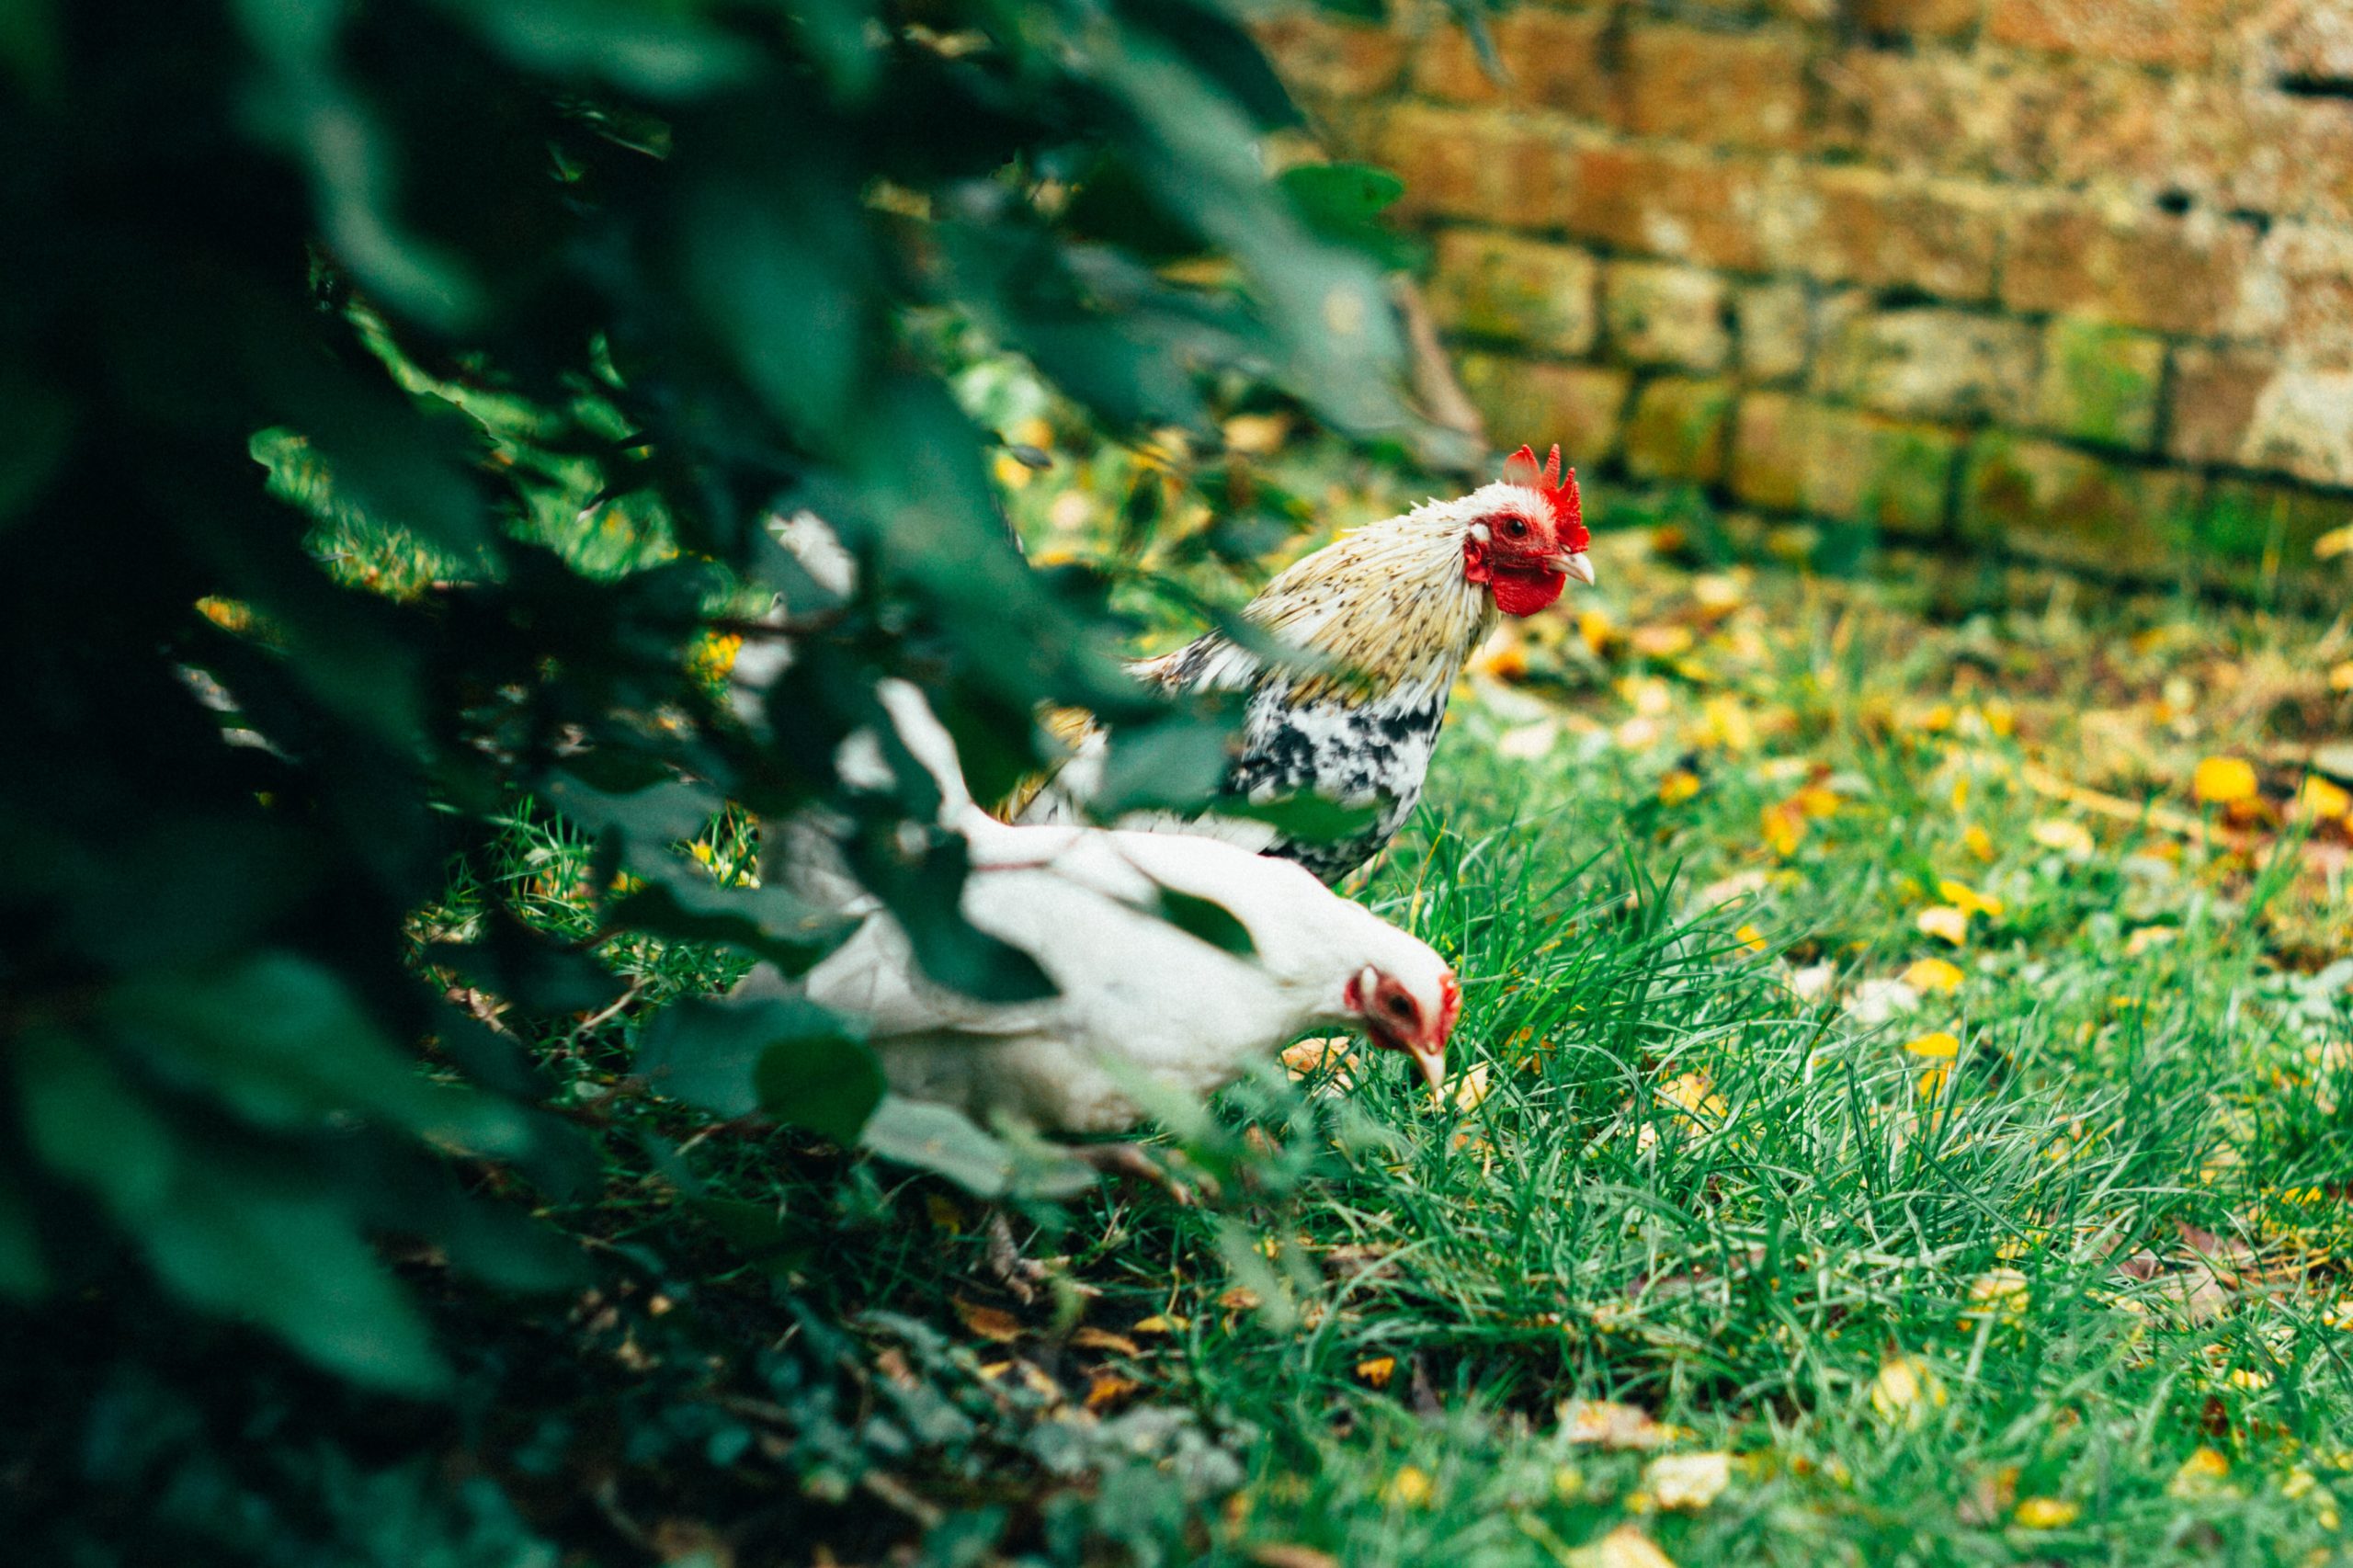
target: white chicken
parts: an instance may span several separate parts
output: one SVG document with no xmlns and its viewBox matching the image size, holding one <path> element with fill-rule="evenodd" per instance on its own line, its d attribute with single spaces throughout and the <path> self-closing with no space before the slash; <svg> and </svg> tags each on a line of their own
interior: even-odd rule
<svg viewBox="0 0 2353 1568">
<path fill-rule="evenodd" d="M 891 681 L 879 693 L 902 742 L 940 786 L 942 824 L 966 838 L 972 864 L 960 907 L 972 926 L 1029 955 L 1059 991 L 1036 1002 L 992 1005 L 951 992 L 923 976 L 899 924 L 876 906 L 853 938 L 804 976 L 806 996 L 860 1023 L 894 1091 L 983 1117 L 1007 1112 L 1049 1131 L 1097 1134 L 1132 1128 L 1167 1091 L 1203 1098 L 1307 1028 L 1360 1028 L 1375 1045 L 1409 1055 L 1434 1088 L 1444 1081 L 1444 1048 L 1460 1006 L 1457 979 L 1432 948 L 1327 889 L 1304 869 L 1207 838 L 1063 825 L 1010 826 L 992 819 L 970 800 L 951 741 L 915 687 Z M 1231 953 L 1163 918 L 1164 898 L 1204 900 L 1229 913 L 1247 934 L 1252 953 Z M 788 983 L 765 967 L 745 982 L 745 994 L 779 993 Z"/>
</svg>

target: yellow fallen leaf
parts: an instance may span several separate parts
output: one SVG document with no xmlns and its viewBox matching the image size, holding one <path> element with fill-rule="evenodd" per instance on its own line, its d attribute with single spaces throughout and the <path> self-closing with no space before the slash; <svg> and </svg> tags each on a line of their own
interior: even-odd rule
<svg viewBox="0 0 2353 1568">
<path fill-rule="evenodd" d="M 1961 1043 L 1956 1036 L 1948 1031 L 1937 1031 L 1911 1040 L 1904 1047 L 1905 1051 L 1915 1056 L 1937 1061 L 1949 1061 L 1957 1057 Z"/>
<path fill-rule="evenodd" d="M 1256 1291 L 1246 1287 L 1235 1286 L 1223 1290 L 1218 1298 L 1218 1304 L 1224 1309 L 1236 1312 L 1256 1310 L 1261 1303 L 1261 1299 Z"/>
<path fill-rule="evenodd" d="M 1407 1465 L 1396 1471 L 1381 1490 L 1383 1501 L 1392 1506 L 1427 1506 L 1434 1494 L 1434 1486 L 1427 1474 L 1415 1466 Z"/>
<path fill-rule="evenodd" d="M 2202 804 L 2227 805 L 2254 799 L 2258 793 L 2257 777 L 2252 766 L 2245 760 L 2234 756 L 2211 756 L 2200 761 L 2192 773 L 2192 792 L 2194 799 Z"/>
<path fill-rule="evenodd" d="M 1995 858 L 1995 847 L 1988 832 L 1981 825 L 1972 824 L 1965 829 L 1963 836 L 1963 847 L 1974 858 L 1981 861 L 1989 863 Z"/>
<path fill-rule="evenodd" d="M 996 1343 L 1009 1343 L 1020 1337 L 1024 1331 L 1021 1323 L 1010 1313 L 1000 1309 L 971 1302 L 957 1297 L 951 1299 L 951 1304 L 957 1314 L 970 1331 L 982 1337 Z"/>
<path fill-rule="evenodd" d="M 1761 930 L 1752 924 L 1744 924 L 1735 930 L 1734 938 L 1743 948 L 1752 952 L 1764 952 L 1769 944 Z"/>
<path fill-rule="evenodd" d="M 1949 994 L 1958 989 L 1965 978 L 1964 971 L 1949 961 L 1938 958 L 1926 958 L 1915 961 L 1906 968 L 1900 979 L 1916 991 L 1927 994 Z"/>
<path fill-rule="evenodd" d="M 1585 608 L 1578 616 L 1576 629 L 1580 639 L 1595 657 L 1606 657 L 1623 639 L 1623 634 L 1607 610 L 1597 607 Z"/>
<path fill-rule="evenodd" d="M 2088 829 L 2080 823 L 2070 819 L 2053 818 L 2038 821 L 2029 830 L 2034 840 L 2044 846 L 2077 858 L 2089 858 L 2096 851 L 2096 841 Z"/>
<path fill-rule="evenodd" d="M 1784 806 L 1767 808 L 1760 816 L 1760 834 L 1765 843 L 1780 858 L 1787 858 L 1795 854 L 1801 841 L 1802 815 Z"/>
<path fill-rule="evenodd" d="M 1955 778 L 1949 798 L 1951 811 L 1957 814 L 1964 811 L 1971 794 L 1971 779 L 1964 774 Z"/>
<path fill-rule="evenodd" d="M 1948 1393 L 1935 1370 L 1922 1358 L 1915 1356 L 1897 1356 L 1884 1361 L 1873 1381 L 1870 1397 L 1873 1409 L 1882 1419 L 1914 1426 L 1925 1419 L 1930 1411 L 1945 1406 Z"/>
<path fill-rule="evenodd" d="M 1097 1373 L 1092 1379 L 1084 1402 L 1086 1409 L 1097 1410 L 1126 1398 L 1141 1386 L 1136 1381 L 1108 1373 Z"/>
<path fill-rule="evenodd" d="M 1723 1451 L 1661 1456 L 1652 1460 L 1643 1471 L 1643 1485 L 1652 1494 L 1659 1508 L 1695 1511 L 1710 1505 L 1729 1484 L 1731 1456 Z"/>
<path fill-rule="evenodd" d="M 1131 1332 L 1137 1335 L 1165 1335 L 1181 1332 L 1188 1326 L 1188 1320 L 1175 1313 L 1157 1313 L 1147 1317 L 1131 1325 Z"/>
<path fill-rule="evenodd" d="M 1920 912 L 1915 918 L 1915 928 L 1925 934 L 1940 938 L 1956 947 L 1965 945 L 1968 937 L 1968 914 L 1961 909 L 1949 904 L 1932 906 Z"/>
<path fill-rule="evenodd" d="M 2005 905 L 1999 898 L 1980 893 L 1966 884 L 1949 879 L 1941 879 L 1938 884 L 1939 896 L 1966 914 L 1984 914 L 1990 919 L 1999 920 L 2004 913 Z"/>
<path fill-rule="evenodd" d="M 1474 1064 L 1458 1076 L 1454 1083 L 1451 1102 L 1456 1110 L 1466 1113 L 1475 1110 L 1491 1093 L 1491 1065 L 1483 1062 Z M 1445 1102 L 1440 1098 L 1438 1102 L 1442 1106 Z"/>
<path fill-rule="evenodd" d="M 2177 1498 L 2211 1497 L 2219 1492 L 2230 1471 L 2229 1460 L 2216 1449 L 2201 1445 L 2178 1468 L 2166 1485 L 2167 1494 Z"/>
<path fill-rule="evenodd" d="M 1289 437 L 1291 422 L 1289 415 L 1282 414 L 1244 414 L 1228 418 L 1222 425 L 1222 433 L 1227 449 L 1246 455 L 1265 456 L 1279 450 Z"/>
<path fill-rule="evenodd" d="M 2326 560 L 2353 550 L 2353 523 L 2325 532 L 2313 541 L 2313 551 L 2315 559 Z"/>
<path fill-rule="evenodd" d="M 1824 820 L 1836 815 L 1840 808 L 1840 799 L 1835 791 L 1820 786 L 1807 786 L 1791 797 L 1790 804 L 1802 815 L 1810 819 Z"/>
<path fill-rule="evenodd" d="M 2006 699 L 1996 697 L 1988 699 L 1981 705 L 1981 712 L 1990 732 L 1997 738 L 2007 738 L 2014 733 L 2016 726 L 2016 709 Z"/>
<path fill-rule="evenodd" d="M 1962 1314 L 1964 1320 L 1991 1316 L 1998 1321 L 2014 1323 L 2021 1319 L 2031 1302 L 2030 1286 L 2025 1275 L 2015 1269 L 1996 1268 L 1979 1275 L 1971 1284 L 1968 1295 L 1970 1306 Z"/>
<path fill-rule="evenodd" d="M 1938 1065 L 1926 1070 L 1918 1074 L 1915 1082 L 1915 1095 L 1924 1099 L 1934 1099 L 1942 1092 L 1950 1076 L 1950 1071 L 1947 1066 Z"/>
<path fill-rule="evenodd" d="M 1142 1355 L 1141 1347 L 1128 1337 L 1093 1326 L 1082 1326 L 1072 1335 L 1071 1343 L 1077 1347 L 1112 1351 L 1130 1356 Z"/>
<path fill-rule="evenodd" d="M 2045 1530 L 2062 1528 L 2074 1523 L 2080 1516 L 2081 1506 L 2073 1501 L 2039 1496 L 2021 1499 L 2013 1513 L 2013 1520 L 2020 1528 L 2032 1530 Z"/>
<path fill-rule="evenodd" d="M 1695 644 L 1695 639 L 1690 628 L 1678 624 L 1654 624 L 1635 628 L 1628 640 L 1633 651 L 1646 657 L 1663 661 L 1677 658 L 1690 652 Z"/>
<path fill-rule="evenodd" d="M 1511 629 L 1505 627 L 1475 660 L 1473 667 L 1498 680 L 1512 684 L 1525 679 L 1529 672 L 1529 663 L 1525 644 Z"/>
<path fill-rule="evenodd" d="M 1722 1096 L 1713 1091 L 1711 1082 L 1704 1073 L 1685 1073 L 1659 1085 L 1656 1092 L 1661 1100 L 1685 1113 L 1680 1119 L 1699 1131 L 1722 1124 L 1728 1113 L 1728 1105 Z"/>
<path fill-rule="evenodd" d="M 1352 1038 L 1337 1036 L 1304 1040 L 1284 1050 L 1280 1058 L 1292 1080 L 1305 1079 L 1329 1068 L 1332 1074 L 1332 1085 L 1344 1090 L 1353 1088 L 1357 1054 Z"/>
<path fill-rule="evenodd" d="M 1357 1376 L 1373 1388 L 1386 1388 L 1396 1369 L 1396 1358 L 1391 1355 L 1366 1358 L 1358 1362 L 1354 1369 Z"/>
<path fill-rule="evenodd" d="M 2339 692 L 2353 692 L 2353 661 L 2346 661 L 2334 665 L 2329 673 L 2328 682 L 2332 690 Z"/>
<path fill-rule="evenodd" d="M 1669 772 L 1662 778 L 1657 790 L 1657 798 L 1663 805 L 1674 806 L 1690 799 L 1699 792 L 1702 784 L 1697 775 L 1688 770 L 1677 769 Z"/>
<path fill-rule="evenodd" d="M 1572 1568 L 1676 1568 L 1674 1561 L 1636 1527 L 1623 1524 L 1597 1541 L 1568 1552 L 1563 1560 Z"/>
<path fill-rule="evenodd" d="M 1660 1423 L 1639 1407 L 1616 1402 L 1576 1400 L 1563 1403 L 1557 1414 L 1565 1438 L 1574 1444 L 1594 1444 L 1611 1449 L 1645 1449 L 1662 1447 L 1672 1437 L 1673 1428 Z"/>
<path fill-rule="evenodd" d="M 2307 776 L 2302 782 L 2297 799 L 2298 809 L 2304 815 L 2318 820 L 2344 820 L 2353 809 L 2353 795 L 2325 778 L 2316 774 Z"/>
</svg>

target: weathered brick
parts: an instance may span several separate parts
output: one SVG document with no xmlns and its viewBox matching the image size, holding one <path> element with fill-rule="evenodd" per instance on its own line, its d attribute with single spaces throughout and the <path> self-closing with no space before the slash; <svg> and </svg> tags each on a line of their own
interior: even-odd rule
<svg viewBox="0 0 2353 1568">
<path fill-rule="evenodd" d="M 1724 476 L 1728 427 L 1735 393 L 1729 381 L 1663 376 L 1647 383 L 1637 395 L 1624 432 L 1624 460 L 1629 472 L 1642 479 L 1712 484 Z"/>
<path fill-rule="evenodd" d="M 2353 370 L 2285 370 L 2278 372 L 2263 388 L 2236 460 L 2244 466 L 2283 472 L 2316 483 L 2353 487 Z"/>
<path fill-rule="evenodd" d="M 2248 9 L 2253 0 L 1995 0 L 1987 23 L 1987 36 L 1995 42 L 2034 50 L 2086 54 L 2151 65 L 2193 70 L 2210 62 L 2229 25 Z"/>
<path fill-rule="evenodd" d="M 2253 242 L 2245 228 L 2200 214 L 2187 219 L 2155 215 L 2113 218 L 2086 203 L 2053 202 L 2030 207 L 2013 221 L 2002 277 L 2002 301 L 2014 311 L 2078 312 L 2125 325 L 2177 335 L 2205 335 L 2218 330 L 2234 311 Z"/>
<path fill-rule="evenodd" d="M 1973 301 L 1992 294 L 2000 225 L 1998 197 L 1986 190 L 1944 182 L 1917 181 L 1860 167 L 1810 170 L 1796 189 L 1784 193 L 1758 222 L 1768 252 L 1779 264 L 1801 269 L 1821 279 L 1881 288 L 1906 287 L 1954 301 Z"/>
<path fill-rule="evenodd" d="M 1854 320 L 1824 343 L 1814 376 L 1815 390 L 1886 413 L 1928 418 L 2022 422 L 2031 405 L 2037 351 L 2035 329 L 2018 321 L 1943 309 L 1915 309 L 1874 313 Z"/>
<path fill-rule="evenodd" d="M 2062 563 L 2133 574 L 2162 570 L 2177 555 L 2168 523 L 2152 511 L 2149 485 L 2141 472 L 2103 461 L 2055 443 L 1988 431 L 1971 444 L 1963 473 L 1961 518 L 1963 531 L 1971 540 Z"/>
<path fill-rule="evenodd" d="M 1603 313 L 1609 351 L 1617 358 L 1637 364 L 1672 366 L 1703 371 L 1721 369 L 1728 361 L 1732 341 L 1727 323 L 1728 290 L 1722 278 L 1701 269 L 1666 263 L 1620 261 L 1610 264 L 1604 279 Z"/>
<path fill-rule="evenodd" d="M 1506 448 L 1523 442 L 1540 448 L 1556 441 L 1580 463 L 1598 465 L 1615 454 L 1631 380 L 1629 371 L 1597 367 L 1535 362 L 1483 354 L 1463 355 L 1457 368 L 1464 391 L 1482 415 L 1492 438 Z"/>
<path fill-rule="evenodd" d="M 1766 169 L 1754 162 L 1712 157 L 1694 150 L 1658 148 L 1614 142 L 1585 145 L 1571 153 L 1560 222 L 1574 234 L 1630 251 L 1741 271 L 1768 270 L 1760 219 L 1772 205 Z"/>
<path fill-rule="evenodd" d="M 2176 352 L 2167 449 L 2176 460 L 2194 463 L 2235 462 L 2253 426 L 2257 403 L 2277 366 L 2276 358 L 2240 351 L 2186 347 Z"/>
<path fill-rule="evenodd" d="M 1739 289 L 1734 300 L 1739 368 L 1745 378 L 1759 383 L 1791 380 L 1803 372 L 1809 359 L 1811 307 L 1804 285 L 1786 280 Z"/>
<path fill-rule="evenodd" d="M 1425 95 L 1455 102 L 1553 109 L 1569 115 L 1615 124 L 1618 119 L 1618 84 L 1604 51 L 1610 16 L 1604 10 L 1566 14 L 1522 6 L 1493 19 L 1488 27 L 1506 76 L 1501 83 L 1489 74 L 1465 30 L 1449 22 L 1438 25 L 1420 44 L 1412 70 L 1415 87 Z"/>
<path fill-rule="evenodd" d="M 2178 132 L 2180 86 L 2133 68 L 2091 60 L 2040 61 L 1996 53 L 1851 49 L 1824 62 L 1822 145 L 1827 150 L 1857 153 L 1903 170 L 2039 183 L 2131 182 L 2151 196 L 2172 182 L 2185 140 Z"/>
<path fill-rule="evenodd" d="M 2279 74 L 2336 80 L 2353 78 L 2353 14 L 2341 0 L 2272 0 L 2257 18 L 2253 40 L 2260 49 L 2264 65 Z"/>
<path fill-rule="evenodd" d="M 2353 364 L 2353 230 L 2315 224 L 2277 224 L 2262 241 L 2246 275 L 2228 329 L 2234 336 L 2262 341 L 2277 349 L 2277 358 L 2291 364 Z M 2344 167 L 2353 172 L 2353 158 Z"/>
<path fill-rule="evenodd" d="M 1671 24 L 1635 27 L 1626 35 L 1626 126 L 1636 133 L 1698 142 L 1761 148 L 1791 148 L 1801 141 L 1804 126 L 1806 49 L 1802 35 L 1772 31 L 1733 34 Z"/>
<path fill-rule="evenodd" d="M 1402 176 L 1406 187 L 1396 210 L 1400 217 L 1445 216 L 1525 226 L 1547 226 L 1564 205 L 1569 165 L 1563 151 L 1540 132 L 1499 118 L 1473 111 L 1409 104 L 1395 107 L 1382 119 L 1373 151 L 1375 159 Z"/>
<path fill-rule="evenodd" d="M 1741 500 L 1764 507 L 1865 522 L 1898 534 L 1930 535 L 1945 527 L 1950 476 L 1961 439 L 1952 432 L 1931 425 L 1913 424 L 1770 392 L 1745 396 L 1736 414 L 1731 485 Z"/>
<path fill-rule="evenodd" d="M 2154 445 L 2161 409 L 2166 346 L 2160 337 L 2072 317 L 2059 317 L 2049 324 L 2044 338 L 2041 376 L 2037 403 L 2041 427 L 2075 439 L 2139 450 Z"/>
<path fill-rule="evenodd" d="M 1521 343 L 1543 352 L 1574 356 L 1589 351 L 1596 336 L 1598 264 L 1586 252 L 1487 231 L 1450 230 L 1439 235 L 1429 298 L 1437 321 L 1447 330 L 1468 336 Z"/>
<path fill-rule="evenodd" d="M 1285 81 L 1302 93 L 1339 97 L 1360 97 L 1388 92 L 1402 77 L 1408 42 L 1404 34 L 1389 27 L 1334 18 L 1302 8 L 1288 9 L 1254 23 L 1251 29 L 1274 58 Z"/>
<path fill-rule="evenodd" d="M 1857 25 L 1872 33 L 1950 37 L 1964 33 L 1976 26 L 1984 8 L 1984 0 L 1852 0 L 1851 14 Z"/>
</svg>

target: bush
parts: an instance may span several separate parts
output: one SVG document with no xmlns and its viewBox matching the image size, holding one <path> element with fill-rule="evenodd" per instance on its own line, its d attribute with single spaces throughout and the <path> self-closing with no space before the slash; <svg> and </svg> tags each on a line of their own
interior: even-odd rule
<svg viewBox="0 0 2353 1568">
<path fill-rule="evenodd" d="M 0 1161 L 0 1290 L 62 1304 L 89 1286 L 259 1324 L 329 1370 L 392 1390 L 433 1391 L 449 1368 L 373 1242 L 403 1235 L 500 1287 L 553 1286 L 576 1265 L 520 1208 L 466 1191 L 448 1156 L 548 1199 L 595 1169 L 516 1041 L 460 1005 L 476 987 L 540 1017 L 602 1008 L 617 989 L 591 951 L 631 936 L 712 939 L 794 968 L 815 960 L 833 927 L 779 886 L 723 890 L 675 852 L 731 802 L 768 816 L 825 802 L 852 819 L 856 869 L 906 918 L 934 974 L 987 994 L 1036 981 L 953 919 L 960 845 L 897 832 L 919 799 L 847 795 L 829 762 L 890 673 L 932 691 L 984 790 L 1030 767 L 1034 706 L 1077 702 L 1126 723 L 1139 746 L 1214 757 L 1212 725 L 1153 710 L 1119 674 L 1102 581 L 1022 562 L 986 483 L 996 437 L 959 408 L 943 345 L 977 331 L 1119 431 L 1173 424 L 1206 433 L 1219 377 L 1273 381 L 1345 428 L 1402 427 L 1379 260 L 1362 248 L 1379 184 L 1347 169 L 1266 178 L 1254 142 L 1293 115 L 1252 40 L 1219 5 L 1184 1 L 768 5 L 685 0 L 242 0 L 238 5 L 21 2 L 0 10 L 0 644 L 14 677 L 12 761 L 0 776 L 0 1039 L 7 1054 Z M 496 899 L 460 929 L 414 922 L 529 799 L 551 802 L 597 839 L 593 909 L 577 941 L 545 935 Z M 848 1137 L 875 1102 L 864 1051 L 807 1009 L 745 1018 L 716 1007 L 670 1014 L 671 1052 L 787 1051 L 767 1108 Z M 791 646 L 756 711 L 733 713 L 712 675 L 714 638 Z M 824 518 L 857 561 L 852 585 L 821 585 L 770 524 L 803 509 Z"/>
</svg>

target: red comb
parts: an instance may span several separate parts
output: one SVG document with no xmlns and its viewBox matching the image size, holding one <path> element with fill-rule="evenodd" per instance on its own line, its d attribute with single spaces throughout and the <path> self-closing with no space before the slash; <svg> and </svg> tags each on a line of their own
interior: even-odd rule
<svg viewBox="0 0 2353 1568">
<path fill-rule="evenodd" d="M 1505 481 L 1532 489 L 1543 495 L 1552 510 L 1561 548 L 1574 552 L 1585 551 L 1590 543 L 1589 533 L 1583 525 L 1581 500 L 1573 467 L 1563 473 L 1560 448 L 1556 443 L 1551 449 L 1548 462 L 1540 468 L 1531 447 L 1524 446 L 1506 461 L 1503 472 Z"/>
</svg>

